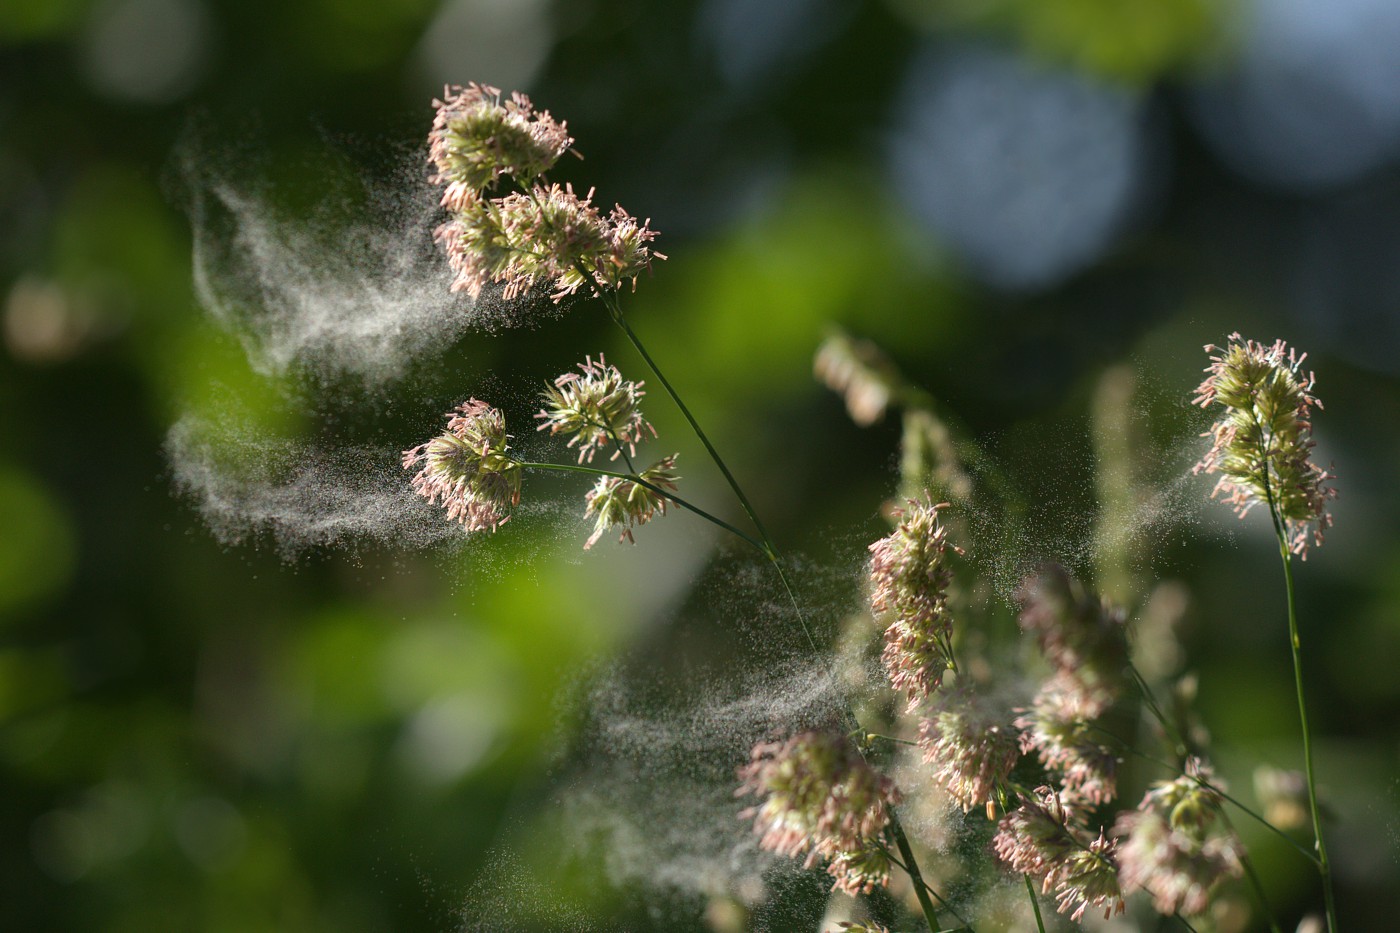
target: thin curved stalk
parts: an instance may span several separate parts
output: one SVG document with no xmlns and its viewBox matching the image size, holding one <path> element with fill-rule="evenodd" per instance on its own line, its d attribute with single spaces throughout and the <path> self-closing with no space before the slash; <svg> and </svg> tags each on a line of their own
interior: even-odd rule
<svg viewBox="0 0 1400 933">
<path fill-rule="evenodd" d="M 918 872 L 918 867 L 916 862 L 907 863 L 890 851 L 883 844 L 880 847 L 892 864 L 904 871 L 911 879 L 917 892 L 922 891 L 928 895 L 963 924 L 958 930 L 974 931 L 972 927 L 966 919 L 953 908 L 951 904 L 926 882 Z M 937 919 L 929 920 L 929 914 L 925 912 L 925 920 L 929 923 L 931 932 L 938 933 L 935 929 Z"/>
</svg>

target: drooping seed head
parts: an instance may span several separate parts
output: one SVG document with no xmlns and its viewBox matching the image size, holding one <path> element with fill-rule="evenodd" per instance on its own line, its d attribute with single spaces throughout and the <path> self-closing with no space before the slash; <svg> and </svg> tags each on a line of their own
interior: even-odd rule
<svg viewBox="0 0 1400 933">
<path fill-rule="evenodd" d="M 1260 802 L 1266 820 L 1279 829 L 1290 830 L 1299 828 L 1306 824 L 1309 818 L 1309 803 L 1305 773 L 1300 771 L 1279 769 L 1262 763 L 1254 770 L 1253 781 L 1256 796 Z"/>
<path fill-rule="evenodd" d="M 1021 806 L 1003 816 L 993 840 L 993 849 L 998 858 L 1014 871 L 1040 880 L 1043 893 L 1056 892 L 1058 912 L 1071 914 L 1071 919 L 1078 921 L 1088 907 L 1103 908 L 1106 917 L 1124 910 L 1115 857 L 1115 841 L 1107 839 L 1101 829 L 1095 838 L 1077 821 L 1049 787 L 1040 787 L 1034 800 L 1023 800 Z"/>
<path fill-rule="evenodd" d="M 814 374 L 829 388 L 844 398 L 850 418 L 858 425 L 871 426 L 883 417 L 900 378 L 890 362 L 872 342 L 854 339 L 844 332 L 834 332 L 823 341 L 814 358 Z"/>
<path fill-rule="evenodd" d="M 1206 783 L 1213 779 L 1210 770 L 1197 759 L 1190 760 L 1184 776 L 1152 786 L 1137 809 L 1120 814 L 1113 832 L 1120 837 L 1119 858 L 1124 888 L 1143 888 L 1152 896 L 1154 907 L 1160 914 L 1202 914 L 1209 905 L 1212 890 L 1221 880 L 1242 876 L 1241 846 L 1232 829 L 1215 826 L 1220 812 L 1221 794 Z"/>
<path fill-rule="evenodd" d="M 1071 711 L 1068 716 L 1053 682 L 1038 693 L 1030 709 L 1023 710 L 1014 723 L 1020 732 L 1020 749 L 1026 753 L 1035 753 L 1044 767 L 1058 775 L 1062 785 L 1061 800 L 1068 809 L 1077 810 L 1100 806 L 1111 801 L 1116 796 L 1116 780 L 1119 758 L 1107 747 L 1095 740 L 1093 728 L 1088 719 Z"/>
<path fill-rule="evenodd" d="M 805 854 L 808 867 L 825 858 L 828 871 L 847 893 L 867 892 L 888 882 L 889 862 L 877 844 L 890 821 L 892 808 L 900 798 L 892 781 L 874 770 L 859 754 L 847 738 L 832 731 L 811 731 L 797 734 L 782 742 L 762 742 L 754 747 L 750 762 L 738 771 L 741 784 L 735 794 L 763 797 L 762 803 L 741 812 L 741 818 L 753 818 L 762 848 L 792 857 Z"/>
<path fill-rule="evenodd" d="M 1016 592 L 1021 629 L 1034 636 L 1041 650 L 1056 672 L 1055 693 L 1065 718 L 1093 719 L 1103 714 L 1119 695 L 1128 661 L 1123 612 L 1083 587 L 1063 566 L 1048 563 L 1024 580 Z"/>
<path fill-rule="evenodd" d="M 995 799 L 996 787 L 1006 780 L 1019 757 L 1017 732 L 1006 720 L 1000 711 L 968 690 L 959 689 L 939 699 L 931 715 L 921 721 L 919 742 L 925 763 L 934 766 L 933 777 L 966 812 Z"/>
<path fill-rule="evenodd" d="M 1086 846 L 1082 846 L 1070 854 L 1056 884 L 1056 901 L 1058 913 L 1069 914 L 1071 922 L 1079 922 L 1088 908 L 1103 909 L 1103 919 L 1108 920 L 1114 913 L 1121 914 L 1126 910 L 1116 864 L 1116 840 L 1107 839 L 1101 830 L 1099 836 Z"/>
</svg>

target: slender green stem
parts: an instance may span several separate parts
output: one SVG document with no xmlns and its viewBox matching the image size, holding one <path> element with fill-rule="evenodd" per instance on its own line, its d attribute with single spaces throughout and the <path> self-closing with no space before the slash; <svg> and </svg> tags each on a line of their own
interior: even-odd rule
<svg viewBox="0 0 1400 933">
<path fill-rule="evenodd" d="M 1337 933 L 1338 928 L 1329 859 L 1322 829 L 1318 800 L 1310 731 L 1304 692 L 1300 643 L 1297 624 L 1294 585 L 1291 567 L 1291 558 L 1286 539 L 1280 530 L 1279 540 L 1286 581 L 1289 629 L 1296 688 L 1303 739 L 1303 746 L 1309 803 L 1315 836 L 1315 845 L 1324 892 L 1324 897 L 1329 933 Z"/>
<path fill-rule="evenodd" d="M 767 549 L 762 543 L 725 521 L 696 506 L 671 492 L 648 481 L 634 473 L 623 473 L 588 467 L 582 465 L 535 462 L 516 460 L 517 464 L 525 469 L 580 473 L 593 476 L 616 478 L 640 485 L 704 519 L 734 534 L 767 556 Z"/>
<path fill-rule="evenodd" d="M 626 320 L 615 291 L 603 291 L 602 296 L 613 320 L 620 327 L 681 412 L 728 484 L 758 533 L 760 543 L 720 520 L 687 505 L 692 510 L 740 536 L 763 552 L 772 564 L 793 607 L 795 615 L 810 646 L 817 651 L 817 644 L 786 572 L 783 559 L 745 493 L 689 409 Z M 929 898 L 930 892 L 971 930 L 971 926 L 924 882 L 916 860 L 897 815 L 891 807 L 889 829 L 904 860 L 903 868 L 911 879 L 925 919 L 932 933 L 938 930 L 936 912 Z M 849 728 L 860 732 L 860 723 L 848 701 L 843 707 Z"/>
<path fill-rule="evenodd" d="M 1022 876 L 1026 886 L 1028 896 L 1033 908 L 1036 923 L 1039 933 L 1046 933 L 1043 919 L 1034 886 L 1029 875 L 1027 874 Z"/>
<path fill-rule="evenodd" d="M 924 881 L 918 865 L 903 829 L 892 812 L 890 829 L 904 862 L 903 868 L 910 877 L 925 920 L 928 924 L 930 931 L 936 931 L 938 927 L 936 911 L 929 897 L 930 889 Z M 966 924 L 965 920 L 952 911 L 961 920 Z M 940 897 L 940 902 L 946 904 Z"/>
<path fill-rule="evenodd" d="M 911 879 L 917 891 L 921 891 L 927 894 L 943 908 L 964 925 L 955 929 L 974 933 L 972 926 L 952 905 L 924 880 L 918 872 L 917 863 L 911 860 L 907 864 L 882 844 L 880 848 L 892 864 L 904 871 Z M 936 917 L 932 917 L 925 911 L 925 919 L 933 933 L 940 933 L 936 928 Z"/>
<path fill-rule="evenodd" d="M 620 439 L 610 424 L 603 424 L 603 426 L 614 443 L 617 452 L 623 459 L 627 467 L 629 473 L 636 475 L 638 472 L 633 463 L 631 458 Z"/>
<path fill-rule="evenodd" d="M 1329 933 L 1337 933 L 1338 926 L 1329 860 L 1322 830 L 1320 811 L 1317 798 L 1310 730 L 1305 699 L 1300 640 L 1297 621 L 1295 591 L 1291 561 L 1292 553 L 1289 546 L 1284 524 L 1272 487 L 1268 443 L 1261 424 L 1260 429 L 1260 451 L 1264 468 L 1263 478 L 1268 508 L 1274 527 L 1282 561 L 1286 587 L 1289 635 L 1295 678 L 1295 685 L 1301 725 L 1308 797 L 1314 831 L 1318 866 L 1323 886 L 1324 900 Z"/>
<path fill-rule="evenodd" d="M 1316 855 L 1301 845 L 1282 830 L 1272 824 L 1263 816 L 1216 785 L 1198 776 L 1189 775 L 1179 767 L 1140 751 L 1113 733 L 1097 725 L 1090 725 L 1093 730 L 1114 741 L 1121 750 L 1154 764 L 1180 777 L 1190 777 L 1201 786 L 1209 789 L 1272 832 L 1316 866 L 1319 865 Z"/>
<path fill-rule="evenodd" d="M 709 439 L 687 406 L 659 368 L 625 318 L 615 292 L 605 290 L 602 295 L 613 319 L 623 331 L 670 396 L 720 471 L 764 542 L 770 544 L 770 539 L 749 500 Z"/>
<path fill-rule="evenodd" d="M 1131 660 L 1128 664 L 1128 669 L 1140 691 L 1145 702 L 1151 712 L 1175 747 L 1174 751 L 1179 758 L 1184 759 L 1188 755 L 1190 750 L 1184 738 L 1176 727 L 1166 716 L 1158 703 L 1152 690 Z"/>
<path fill-rule="evenodd" d="M 1199 933 L 1199 931 L 1183 916 L 1179 913 L 1174 914 L 1176 919 L 1192 933 Z"/>
<path fill-rule="evenodd" d="M 1247 853 L 1241 852 L 1240 861 L 1262 913 L 1266 917 L 1272 933 L 1282 933 L 1276 918 L 1269 903 L 1261 881 Z M 1230 832 L 1234 832 L 1234 828 L 1229 819 L 1228 815 L 1222 811 L 1221 816 Z"/>
</svg>

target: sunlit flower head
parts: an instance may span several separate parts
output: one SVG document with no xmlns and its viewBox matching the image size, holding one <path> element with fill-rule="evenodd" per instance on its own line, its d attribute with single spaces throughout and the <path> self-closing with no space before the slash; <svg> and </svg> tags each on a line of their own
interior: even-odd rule
<svg viewBox="0 0 1400 933">
<path fill-rule="evenodd" d="M 551 287 L 551 299 L 557 302 L 585 288 L 592 291 L 613 290 L 650 268 L 652 258 L 665 258 L 645 245 L 657 235 L 644 224 L 640 225 L 619 207 L 605 219 L 592 203 L 592 192 L 580 199 L 571 186 L 552 185 L 493 199 L 468 201 L 433 233 L 443 245 L 455 275 L 451 289 L 465 291 L 475 299 L 487 283 L 503 284 L 502 297 L 510 301 L 537 286 Z"/>
<path fill-rule="evenodd" d="M 543 422 L 537 429 L 572 435 L 567 446 L 578 446 L 580 463 L 591 459 L 599 448 L 614 448 L 611 459 L 616 459 L 625 447 L 631 457 L 636 455 L 636 445 L 648 431 L 655 437 L 656 431 L 644 418 L 640 409 L 643 383 L 623 379 L 619 371 L 601 355 L 596 363 L 590 357 L 578 366 L 580 373 L 564 373 L 542 393 L 544 408 L 534 416 Z"/>
<path fill-rule="evenodd" d="M 595 518 L 595 529 L 583 547 L 588 550 L 607 531 L 620 529 L 619 541 L 635 542 L 632 532 L 632 528 L 648 523 L 657 513 L 665 515 L 668 499 L 658 491 L 675 492 L 680 477 L 674 472 L 676 454 L 659 460 L 636 475 L 652 487 L 620 477 L 602 476 L 586 497 L 586 515 Z"/>
<path fill-rule="evenodd" d="M 1020 731 L 1020 748 L 1025 753 L 1035 753 L 1044 767 L 1058 775 L 1062 785 L 1061 799 L 1066 807 L 1073 810 L 1103 805 L 1115 797 L 1119 758 L 1096 738 L 1097 734 L 1089 721 L 1081 716 L 1067 714 L 1052 683 L 1048 689 L 1042 688 L 1030 709 L 1023 711 L 1014 723 Z"/>
<path fill-rule="evenodd" d="M 1213 780 L 1210 770 L 1198 760 L 1192 758 L 1183 777 L 1153 785 L 1137 809 L 1120 815 L 1113 831 L 1122 839 L 1119 849 L 1122 882 L 1126 889 L 1142 888 L 1152 896 L 1154 908 L 1161 914 L 1199 915 L 1209 906 L 1212 889 L 1222 880 L 1242 876 L 1241 846 L 1233 831 L 1224 825 L 1217 827 L 1222 797 L 1213 787 L 1201 783 Z"/>
<path fill-rule="evenodd" d="M 1243 516 L 1256 504 L 1272 505 L 1283 524 L 1288 548 L 1305 559 L 1310 545 L 1320 545 L 1333 517 L 1326 511 L 1327 500 L 1336 497 L 1332 474 L 1312 463 L 1312 409 L 1323 407 L 1312 391 L 1315 375 L 1300 369 L 1305 358 L 1279 340 L 1270 345 L 1243 340 L 1236 332 L 1224 348 L 1207 344 L 1206 352 L 1213 352 L 1207 378 L 1197 388 L 1194 402 L 1205 409 L 1216 403 L 1226 411 L 1207 433 L 1213 445 L 1193 471 L 1220 474 L 1214 493 Z"/>
<path fill-rule="evenodd" d="M 895 689 L 907 694 L 911 709 L 937 689 L 951 662 L 951 622 L 946 605 L 952 573 L 949 563 L 950 554 L 963 552 L 949 543 L 938 513 L 948 505 L 911 501 L 908 508 L 895 513 L 900 522 L 892 534 L 870 545 L 871 606 L 878 616 L 888 620 L 883 660 Z"/>
<path fill-rule="evenodd" d="M 1007 778 L 1019 757 L 1017 732 L 1006 720 L 1000 711 L 967 690 L 960 689 L 941 697 L 931 715 L 921 721 L 919 742 L 925 763 L 934 766 L 933 777 L 966 812 L 993 800 L 997 786 Z"/>
<path fill-rule="evenodd" d="M 1279 769 L 1262 763 L 1254 770 L 1253 779 L 1255 793 L 1262 807 L 1265 819 L 1279 829 L 1290 830 L 1302 827 L 1308 820 L 1309 805 L 1306 778 L 1303 771 Z"/>
<path fill-rule="evenodd" d="M 446 87 L 442 100 L 434 102 L 436 113 L 430 137 L 430 160 L 438 170 L 431 180 L 445 186 L 442 204 L 457 211 L 504 175 L 512 176 L 524 187 L 551 168 L 573 142 L 564 123 L 555 121 L 547 111 L 535 111 L 528 97 L 516 91 L 503 104 L 500 89 L 473 83 L 463 87 Z"/>
<path fill-rule="evenodd" d="M 412 480 L 412 489 L 431 503 L 441 504 L 446 510 L 449 519 L 462 523 L 468 531 L 494 530 L 508 520 L 512 508 L 520 502 L 521 466 L 509 454 L 508 438 L 501 411 L 473 398 L 450 414 L 446 432 L 422 445 L 404 451 L 402 461 L 404 469 L 421 465 Z"/>
<path fill-rule="evenodd" d="M 1100 831 L 1095 837 L 1074 820 L 1057 795 L 1047 787 L 1038 788 L 1035 800 L 1023 800 L 1021 806 L 1005 815 L 999 822 L 992 846 L 996 856 L 1012 870 L 1040 880 L 1043 893 L 1056 893 L 1057 909 L 1077 921 L 1089 907 L 1103 909 L 1105 918 L 1124 909 L 1115 856 L 1115 844 Z"/>
<path fill-rule="evenodd" d="M 877 845 L 890 822 L 892 807 L 899 802 L 898 792 L 891 780 L 872 769 L 846 737 L 831 731 L 802 732 L 782 742 L 762 742 L 754 747 L 750 762 L 739 770 L 740 785 L 736 795 L 757 795 L 763 802 L 740 813 L 741 818 L 752 818 L 762 848 L 791 857 L 805 854 L 808 868 L 825 858 L 828 871 L 847 893 L 867 892 L 888 882 L 889 862 Z"/>
<path fill-rule="evenodd" d="M 857 425 L 870 426 L 881 419 L 890 403 L 898 377 L 892 366 L 876 346 L 868 341 L 858 341 L 841 331 L 829 335 L 820 346 L 814 358 L 814 374 L 828 387 L 843 397 L 850 417 Z"/>
</svg>

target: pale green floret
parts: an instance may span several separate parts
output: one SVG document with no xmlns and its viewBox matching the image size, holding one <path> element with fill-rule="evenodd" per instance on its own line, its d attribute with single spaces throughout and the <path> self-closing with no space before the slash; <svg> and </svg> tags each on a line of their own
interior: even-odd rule
<svg viewBox="0 0 1400 933">
<path fill-rule="evenodd" d="M 646 431 L 656 432 L 645 420 L 640 409 L 640 400 L 645 394 L 640 383 L 624 379 L 616 367 L 608 364 L 601 354 L 596 363 L 590 358 L 578 366 L 580 373 L 565 373 L 542 393 L 543 408 L 534 417 L 543 422 L 538 429 L 572 436 L 567 446 L 579 446 L 579 463 L 591 459 L 597 450 L 614 446 L 613 460 L 625 450 L 635 456 L 635 447 Z"/>
<path fill-rule="evenodd" d="M 564 124 L 555 122 L 548 112 L 535 112 L 528 98 L 517 93 L 502 105 L 498 89 L 472 83 L 464 88 L 448 89 L 439 105 L 430 139 L 430 157 L 439 170 L 433 180 L 450 186 L 448 201 L 455 207 L 467 190 L 479 194 L 505 174 L 512 176 L 525 187 L 551 168 L 572 143 Z"/>
<path fill-rule="evenodd" d="M 679 477 L 674 471 L 675 455 L 664 458 L 641 472 L 638 477 L 654 488 L 620 477 L 603 476 L 586 497 L 586 515 L 595 517 L 595 527 L 584 548 L 589 549 L 605 533 L 612 529 L 621 528 L 619 540 L 633 542 L 632 528 L 647 523 L 658 513 L 666 514 L 667 498 L 656 490 L 675 491 Z"/>
</svg>

